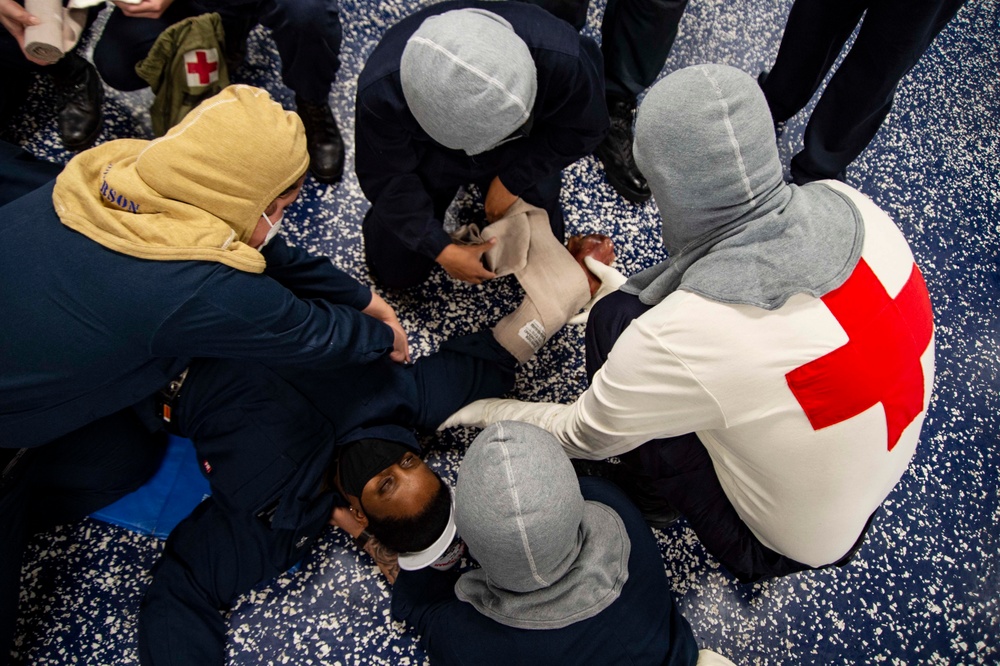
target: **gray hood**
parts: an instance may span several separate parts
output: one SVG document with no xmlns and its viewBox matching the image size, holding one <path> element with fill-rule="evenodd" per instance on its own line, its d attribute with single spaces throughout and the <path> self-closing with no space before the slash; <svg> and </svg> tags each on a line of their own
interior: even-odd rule
<svg viewBox="0 0 1000 666">
<path fill-rule="evenodd" d="M 863 224 L 855 207 L 844 196 L 820 182 L 801 187 L 785 184 L 767 103 L 755 80 L 740 70 L 725 65 L 699 65 L 671 73 L 650 90 L 638 111 L 634 151 L 636 162 L 649 184 L 663 220 L 663 241 L 670 259 L 632 277 L 622 290 L 638 295 L 646 304 L 655 304 L 677 289 L 691 291 L 720 302 L 748 304 L 771 310 L 781 306 L 795 292 L 821 296 L 844 283 L 860 257 L 864 235 Z"/>
<path fill-rule="evenodd" d="M 608 506 L 584 500 L 571 464 L 555 437 L 539 427 L 509 420 L 488 427 L 475 439 L 460 467 L 456 489 L 456 524 L 471 553 L 483 568 L 462 575 L 456 585 L 456 595 L 490 618 L 509 626 L 534 629 L 560 628 L 598 614 L 617 599 L 628 577 L 630 542 L 621 518 Z"/>
<path fill-rule="evenodd" d="M 403 93 L 410 111 L 432 139 L 446 147 L 475 155 L 496 147 L 529 119 L 537 91 L 537 74 L 534 62 L 527 46 L 505 19 L 493 13 L 478 9 L 460 9 L 427 18 L 408 40 L 401 59 L 400 77 Z"/>
</svg>

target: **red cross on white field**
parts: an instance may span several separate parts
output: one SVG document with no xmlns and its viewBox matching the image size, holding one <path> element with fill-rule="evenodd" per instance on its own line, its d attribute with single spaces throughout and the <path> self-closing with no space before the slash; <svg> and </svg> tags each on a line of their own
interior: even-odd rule
<svg viewBox="0 0 1000 666">
<path fill-rule="evenodd" d="M 218 71 L 219 67 L 217 50 L 213 49 L 188 51 L 184 54 L 187 76 L 187 83 L 189 87 L 205 86 L 218 80 Z"/>
<path fill-rule="evenodd" d="M 821 299 L 850 338 L 847 344 L 788 373 L 785 379 L 815 430 L 845 421 L 880 403 L 884 408 L 888 434 L 888 450 L 892 450 L 904 430 L 924 409 L 924 378 L 920 358 L 931 342 L 933 331 L 932 310 L 925 283 L 915 264 L 908 280 L 895 299 L 891 298 L 866 262 L 861 259 L 848 281 Z"/>
</svg>

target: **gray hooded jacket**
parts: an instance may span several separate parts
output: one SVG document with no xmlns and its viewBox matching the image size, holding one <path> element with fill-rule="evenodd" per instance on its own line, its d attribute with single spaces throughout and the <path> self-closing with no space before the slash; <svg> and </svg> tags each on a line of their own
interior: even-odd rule
<svg viewBox="0 0 1000 666">
<path fill-rule="evenodd" d="M 634 150 L 637 165 L 647 179 L 663 220 L 663 241 L 670 258 L 632 277 L 622 288 L 647 304 L 655 304 L 679 288 L 720 302 L 751 305 L 771 310 L 781 307 L 792 294 L 805 293 L 819 297 L 838 287 L 849 277 L 860 257 L 865 232 L 857 208 L 842 195 L 820 182 L 800 187 L 784 183 L 768 106 L 755 80 L 740 70 L 724 65 L 699 65 L 671 73 L 649 91 L 638 112 Z"/>
<path fill-rule="evenodd" d="M 456 525 L 472 556 L 477 558 L 483 568 L 462 575 L 455 587 L 456 597 L 473 605 L 479 612 L 506 626 L 528 629 L 557 629 L 594 616 L 617 600 L 628 577 L 628 565 L 631 543 L 619 514 L 603 504 L 584 500 L 571 463 L 554 437 L 538 427 L 508 420 L 487 428 L 474 441 L 461 465 L 456 491 Z"/>
</svg>

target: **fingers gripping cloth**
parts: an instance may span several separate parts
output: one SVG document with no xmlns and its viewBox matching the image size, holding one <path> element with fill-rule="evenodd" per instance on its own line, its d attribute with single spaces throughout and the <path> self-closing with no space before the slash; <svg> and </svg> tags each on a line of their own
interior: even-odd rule
<svg viewBox="0 0 1000 666">
<path fill-rule="evenodd" d="M 502 319 L 493 329 L 494 336 L 520 363 L 524 363 L 575 314 L 590 300 L 590 290 L 586 275 L 572 255 L 552 234 L 546 211 L 519 201 L 512 206 L 507 215 L 482 231 L 483 241 L 496 238 L 498 242 L 485 256 L 488 267 L 498 275 L 514 274 L 527 296 L 515 311 Z"/>
<path fill-rule="evenodd" d="M 24 35 L 25 41 L 25 51 L 33 57 L 48 64 L 55 63 L 75 46 L 85 26 L 87 15 L 87 10 L 79 8 L 87 4 L 70 3 L 70 7 L 64 8 L 61 0 L 25 0 L 25 10 L 37 17 L 41 21 L 38 25 L 26 27 Z"/>
</svg>

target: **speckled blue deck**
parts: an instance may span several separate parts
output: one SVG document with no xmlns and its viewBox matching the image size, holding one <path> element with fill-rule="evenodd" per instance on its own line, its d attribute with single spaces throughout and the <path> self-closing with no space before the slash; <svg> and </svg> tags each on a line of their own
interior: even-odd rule
<svg viewBox="0 0 1000 666">
<path fill-rule="evenodd" d="M 998 464 L 998 390 L 1000 182 L 1000 133 L 998 129 L 998 6 L 996 0 L 971 0 L 900 86 L 893 112 L 870 147 L 847 173 L 851 181 L 891 214 L 910 241 L 931 290 L 936 317 L 937 383 L 917 456 L 890 498 L 858 558 L 845 569 L 801 574 L 763 584 L 743 587 L 718 568 L 683 522 L 659 535 L 666 570 L 700 645 L 717 649 L 740 664 L 967 664 L 1000 662 L 998 591 Z M 412 634 L 389 619 L 389 593 L 368 557 L 359 557 L 344 537 L 330 532 L 299 569 L 239 600 L 232 614 L 229 653 L 235 664 L 420 664 L 425 660 Z M 136 664 L 135 632 L 138 607 L 161 542 L 90 520 L 35 539 L 25 565 L 17 653 L 24 664 Z M 367 204 L 349 167 L 353 154 L 353 98 L 358 72 L 383 31 L 419 2 L 346 0 L 341 7 L 345 33 L 341 72 L 330 96 L 349 146 L 348 176 L 335 188 L 307 182 L 301 202 L 286 216 L 290 238 L 368 282 L 360 247 L 360 222 Z M 700 62 L 724 62 L 755 73 L 774 59 L 790 0 L 692 0 L 665 72 Z M 566 170 L 564 197 L 569 232 L 602 231 L 617 239 L 620 268 L 627 274 L 660 260 L 659 219 L 654 206 L 632 207 L 613 193 L 592 157 Z M 449 335 L 490 325 L 519 301 L 516 283 L 499 281 L 479 287 L 455 283 L 439 271 L 426 286 L 405 297 L 386 295 L 397 308 L 416 352 L 427 353 Z M 519 397 L 569 401 L 584 387 L 581 329 L 562 332 L 520 374 L 516 392 Z M 56 138 L 48 84 L 42 81 L 14 126 L 5 132 L 37 154 L 67 160 Z M 147 93 L 109 94 L 103 139 L 148 135 Z M 272 43 L 264 30 L 252 34 L 248 60 L 235 79 L 265 86 L 287 106 L 294 96 L 279 83 Z M 431 462 L 452 478 L 469 435 L 452 432 L 431 445 Z M 804 114 L 791 121 L 779 147 L 786 162 L 802 134 Z M 587 30 L 595 37 L 604 2 L 596 0 Z"/>
</svg>

